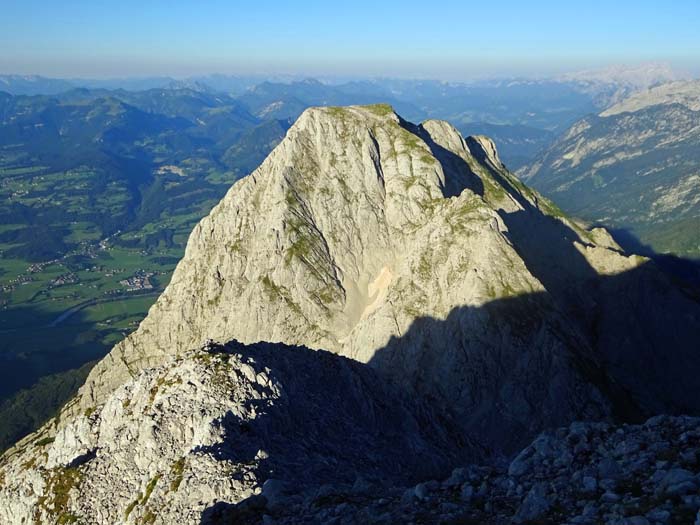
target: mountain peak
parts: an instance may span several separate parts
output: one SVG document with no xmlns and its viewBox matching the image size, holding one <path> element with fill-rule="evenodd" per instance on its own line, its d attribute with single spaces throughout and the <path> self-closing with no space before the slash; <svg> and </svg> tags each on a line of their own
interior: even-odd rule
<svg viewBox="0 0 700 525">
<path fill-rule="evenodd" d="M 604 111 L 599 115 L 602 117 L 608 117 L 627 112 L 635 112 L 650 107 L 659 105 L 676 104 L 682 105 L 692 111 L 700 111 L 700 81 L 694 80 L 689 81 L 680 81 L 672 82 L 649 88 L 634 94 Z"/>
<path fill-rule="evenodd" d="M 472 153 L 481 161 L 490 163 L 497 168 L 502 168 L 503 165 L 499 157 L 494 141 L 488 137 L 483 135 L 475 135 L 467 138 L 467 143 Z"/>
<path fill-rule="evenodd" d="M 297 122 L 302 127 L 307 119 L 327 119 L 332 120 L 339 124 L 344 121 L 346 121 L 357 124 L 380 121 L 387 119 L 397 124 L 400 122 L 400 118 L 395 112 L 392 106 L 388 104 L 373 104 L 369 105 L 339 106 L 317 106 L 308 108 L 303 111 Z"/>
<path fill-rule="evenodd" d="M 467 175 L 468 167 L 463 159 L 461 168 L 457 169 L 453 162 L 444 163 L 438 159 L 454 149 L 464 156 L 470 155 L 464 141 L 455 128 L 445 122 L 431 121 L 418 126 L 403 120 L 388 103 L 362 106 L 332 107 L 315 107 L 306 110 L 288 132 L 287 141 L 281 145 L 279 154 L 285 156 L 290 168 L 286 180 L 294 185 L 311 175 L 343 179 L 342 185 L 329 188 L 331 192 L 349 197 L 348 191 L 363 196 L 375 194 L 389 221 L 399 227 L 423 210 L 431 202 L 447 196 L 455 196 L 468 186 Z M 273 152 L 269 159 L 277 158 L 278 152 Z M 316 169 L 307 170 L 311 162 Z"/>
<path fill-rule="evenodd" d="M 555 208 L 504 170 L 492 141 L 484 137 L 463 138 L 449 123 L 432 120 L 417 126 L 403 120 L 387 105 L 341 107 L 319 107 L 306 110 L 275 149 L 255 172 L 236 183 L 218 206 L 193 230 L 186 252 L 169 285 L 140 327 L 95 368 L 82 392 L 85 406 L 94 405 L 136 370 L 198 345 L 203 339 L 282 342 L 329 350 L 379 367 L 398 380 L 433 385 L 445 395 L 455 395 L 464 364 L 460 349 L 477 343 L 439 341 L 429 356 L 416 357 L 434 329 L 420 330 L 410 344 L 403 339 L 421 318 L 458 324 L 479 315 L 470 310 L 507 297 L 529 296 L 547 310 L 546 286 L 557 292 L 567 273 L 554 269 L 546 251 L 560 245 L 561 257 L 577 263 L 569 269 L 573 279 L 633 267 L 636 262 L 595 243 L 592 236 L 571 223 L 558 220 Z M 572 346 L 583 352 L 586 343 L 553 338 L 550 351 L 561 352 Z M 477 346 L 484 353 L 500 338 L 488 328 Z M 464 390 L 464 407 L 480 405 Z M 556 364 L 564 375 L 572 374 L 565 360 Z M 446 375 L 437 371 L 452 362 L 452 371 Z M 487 431 L 501 433 L 506 426 L 501 423 Z M 395 353 L 396 344 L 411 350 Z"/>
</svg>

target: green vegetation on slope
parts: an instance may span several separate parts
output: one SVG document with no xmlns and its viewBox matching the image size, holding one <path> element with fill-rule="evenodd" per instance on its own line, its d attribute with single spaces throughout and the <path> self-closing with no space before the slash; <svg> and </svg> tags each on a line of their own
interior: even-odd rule
<svg viewBox="0 0 700 525">
<path fill-rule="evenodd" d="M 0 335 L 0 400 L 3 417 L 0 427 L 0 449 L 47 418 L 74 392 L 86 371 L 80 367 L 103 356 L 116 343 L 136 327 L 169 280 L 194 225 L 217 203 L 235 180 L 253 170 L 284 135 L 289 123 L 258 120 L 228 96 L 214 96 L 189 90 L 154 90 L 138 92 L 76 90 L 57 97 L 4 97 L 0 106 Z M 30 390 L 17 391 L 31 387 L 42 377 L 58 373 Z"/>
<path fill-rule="evenodd" d="M 574 125 L 569 133 L 545 153 L 531 171 L 523 170 L 526 182 L 554 200 L 568 213 L 593 223 L 600 222 L 610 228 L 627 231 L 657 252 L 695 258 L 700 257 L 700 201 L 697 197 L 700 190 L 700 155 L 698 127 L 700 123 L 700 113 L 678 104 L 658 104 L 636 111 L 606 116 L 591 116 Z"/>
</svg>

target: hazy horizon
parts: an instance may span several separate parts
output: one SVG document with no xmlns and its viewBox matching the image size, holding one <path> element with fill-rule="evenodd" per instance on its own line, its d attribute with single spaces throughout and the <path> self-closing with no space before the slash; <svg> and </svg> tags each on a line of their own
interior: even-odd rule
<svg viewBox="0 0 700 525">
<path fill-rule="evenodd" d="M 471 6 L 449 1 L 431 8 L 417 1 L 373 3 L 363 0 L 350 6 L 332 5 L 315 0 L 293 5 L 269 0 L 241 6 L 218 0 L 206 3 L 153 1 L 144 5 L 131 0 L 106 8 L 103 4 L 73 1 L 56 4 L 43 0 L 11 1 L 4 8 L 0 45 L 14 51 L 0 57 L 0 73 L 66 78 L 116 78 L 166 76 L 180 78 L 218 73 L 228 75 L 276 75 L 361 78 L 382 77 L 459 81 L 496 77 L 541 77 L 588 69 L 599 69 L 621 64 L 634 65 L 649 62 L 663 62 L 694 75 L 700 73 L 700 52 L 695 25 L 700 9 L 696 2 L 680 1 L 661 8 L 649 1 L 606 3 L 589 1 L 584 12 L 577 6 L 543 0 L 525 5 L 510 0 L 494 5 Z"/>
<path fill-rule="evenodd" d="M 330 74 L 321 70 L 313 72 L 300 71 L 296 73 L 271 70 L 267 71 L 247 71 L 235 70 L 223 72 L 215 70 L 189 74 L 153 74 L 143 73 L 107 75 L 53 75 L 35 71 L 0 70 L 0 76 L 34 77 L 52 80 L 98 82 L 165 80 L 185 81 L 219 77 L 226 78 L 252 79 L 257 81 L 296 82 L 307 80 L 315 80 L 329 84 L 338 84 L 355 81 L 377 81 L 386 80 L 461 83 L 483 82 L 505 80 L 546 80 L 562 78 L 568 75 L 611 72 L 615 70 L 627 72 L 648 67 L 670 68 L 679 78 L 688 79 L 700 78 L 700 68 L 686 68 L 662 61 L 645 61 L 637 63 L 615 63 L 540 73 L 535 72 L 527 73 L 505 70 L 499 72 L 476 74 L 459 78 L 451 78 L 447 76 L 411 74 L 361 74 Z"/>
</svg>

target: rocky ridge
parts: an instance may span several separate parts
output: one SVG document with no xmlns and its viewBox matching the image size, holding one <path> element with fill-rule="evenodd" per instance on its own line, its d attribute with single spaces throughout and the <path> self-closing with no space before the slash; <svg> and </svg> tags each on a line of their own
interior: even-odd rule
<svg viewBox="0 0 700 525">
<path fill-rule="evenodd" d="M 224 345 L 212 343 L 143 372 L 114 391 L 98 409 L 85 412 L 67 422 L 56 435 L 40 433 L 2 457 L 0 485 L 0 523 L 143 523 L 197 523 L 215 501 L 236 502 L 255 494 L 269 477 L 293 481 L 297 490 L 328 483 L 349 483 L 357 475 L 385 483 L 400 483 L 439 474 L 464 455 L 465 444 L 448 415 L 387 386 L 370 367 L 326 352 L 266 343 L 247 346 L 234 342 Z"/>
<path fill-rule="evenodd" d="M 378 523 L 545 523 L 632 525 L 692 523 L 700 511 L 700 418 L 657 416 L 640 425 L 579 422 L 543 433 L 510 460 L 484 464 L 474 461 L 446 476 L 451 464 L 468 464 L 462 455 L 468 448 L 445 412 L 386 385 L 370 367 L 330 353 L 266 343 L 248 346 L 235 342 L 224 345 L 210 342 L 201 349 L 171 359 L 166 365 L 144 371 L 114 392 L 102 408 L 75 418 L 54 437 L 37 436 L 2 459 L 0 522 L 23 524 L 28 516 L 35 523 L 196 523 L 207 524 Z"/>
</svg>

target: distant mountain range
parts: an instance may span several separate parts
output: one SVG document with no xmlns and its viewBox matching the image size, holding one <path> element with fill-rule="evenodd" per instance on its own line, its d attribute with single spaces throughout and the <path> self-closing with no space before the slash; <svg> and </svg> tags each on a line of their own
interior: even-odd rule
<svg viewBox="0 0 700 525">
<path fill-rule="evenodd" d="M 566 211 L 591 221 L 626 230 L 656 251 L 698 258 L 700 254 L 700 81 L 670 83 L 638 92 L 596 115 L 588 116 L 572 125 L 553 145 L 528 167 L 520 171 L 521 178 L 557 201 Z"/>
<path fill-rule="evenodd" d="M 0 90 L 17 95 L 55 95 L 77 88 L 141 91 L 155 89 L 188 89 L 196 91 L 222 94 L 239 99 L 253 115 L 265 119 L 295 119 L 307 106 L 390 103 L 408 118 L 418 121 L 427 118 L 447 119 L 468 135 L 484 129 L 491 131 L 507 164 L 514 169 L 533 159 L 534 155 L 551 143 L 552 136 L 588 113 L 595 113 L 636 90 L 677 79 L 679 75 L 665 65 L 649 64 L 632 68 L 609 68 L 605 70 L 580 72 L 551 78 L 533 79 L 518 78 L 452 83 L 430 80 L 373 79 L 369 80 L 329 81 L 270 75 L 206 75 L 180 79 L 167 77 L 108 79 L 54 79 L 37 76 L 0 75 Z"/>
</svg>

